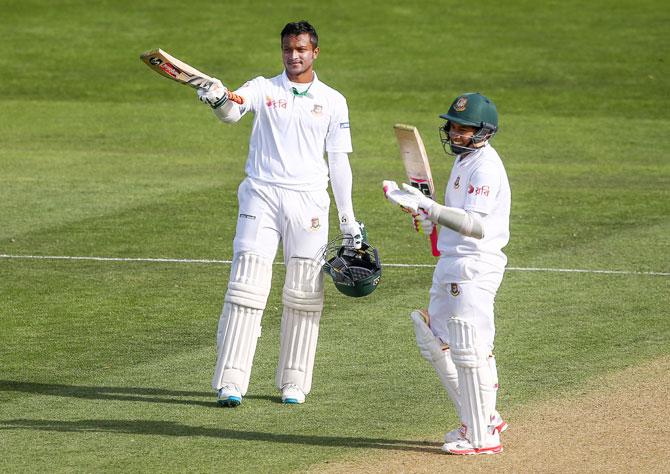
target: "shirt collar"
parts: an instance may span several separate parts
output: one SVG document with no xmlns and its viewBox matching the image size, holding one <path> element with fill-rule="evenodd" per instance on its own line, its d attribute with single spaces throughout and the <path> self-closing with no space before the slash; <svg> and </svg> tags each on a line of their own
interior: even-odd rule
<svg viewBox="0 0 670 474">
<path fill-rule="evenodd" d="M 488 140 L 483 146 L 477 149 L 476 150 L 464 155 L 463 154 L 459 155 L 458 156 L 458 162 L 460 163 L 466 160 L 470 160 L 471 161 L 475 159 L 480 156 L 489 145 Z"/>
<path fill-rule="evenodd" d="M 290 81 L 285 70 L 284 70 L 282 74 L 282 85 L 286 90 L 291 91 L 292 86 Z M 313 88 L 319 81 L 317 75 L 317 74 L 314 70 L 313 73 L 313 79 L 311 84 L 311 88 Z M 309 87 L 308 83 L 305 84 Z"/>
</svg>

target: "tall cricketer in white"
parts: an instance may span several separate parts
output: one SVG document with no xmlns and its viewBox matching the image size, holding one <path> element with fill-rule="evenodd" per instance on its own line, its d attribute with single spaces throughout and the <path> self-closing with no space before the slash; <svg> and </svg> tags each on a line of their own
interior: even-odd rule
<svg viewBox="0 0 670 474">
<path fill-rule="evenodd" d="M 269 294 L 273 261 L 282 241 L 286 275 L 283 291 L 283 309 L 280 333 L 280 352 L 275 381 L 283 402 L 289 404 L 302 404 L 310 391 L 323 301 L 323 278 L 319 262 L 315 259 L 328 240 L 328 218 L 330 199 L 327 190 L 329 177 L 338 211 L 340 229 L 348 245 L 361 248 L 362 231 L 354 216 L 352 201 L 352 175 L 348 155 L 352 151 L 347 103 L 342 95 L 319 80 L 312 66 L 319 54 L 318 34 L 307 21 L 286 24 L 280 35 L 284 72 L 272 78 L 258 77 L 246 83 L 233 93 L 242 99 L 241 105 L 228 98 L 229 92 L 217 78 L 213 87 L 198 89 L 199 99 L 212 107 L 216 116 L 225 123 L 234 123 L 250 112 L 254 116 L 245 171 L 247 176 L 238 188 L 239 210 L 233 248 L 233 262 L 217 333 L 217 360 L 212 383 L 219 405 L 230 407 L 239 405 L 248 388 L 257 339 L 261 331 L 261 319 Z"/>
<path fill-rule="evenodd" d="M 498 113 L 492 101 L 479 93 L 467 93 L 456 98 L 446 114 L 440 115 L 447 122 L 441 127 L 442 141 L 446 152 L 456 156 L 445 193 L 445 205 L 440 205 L 413 187 L 405 184 L 401 190 L 394 181 L 384 181 L 384 190 L 388 200 L 413 214 L 428 236 L 434 225 L 441 225 L 437 246 L 441 255 L 434 272 L 428 310 L 415 310 L 411 315 L 420 352 L 433 366 L 455 407 L 462 426 L 447 433 L 442 450 L 455 455 L 494 454 L 503 451 L 499 434 L 508 427 L 496 409 L 497 373 L 493 352 L 495 330 L 494 321 L 494 299 L 502 280 L 507 259 L 501 249 L 508 243 L 511 194 L 505 169 L 501 159 L 489 142 L 498 129 Z"/>
</svg>

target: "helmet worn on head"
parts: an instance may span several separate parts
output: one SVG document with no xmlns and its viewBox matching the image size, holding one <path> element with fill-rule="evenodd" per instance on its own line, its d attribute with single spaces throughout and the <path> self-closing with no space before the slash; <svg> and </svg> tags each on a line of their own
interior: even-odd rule
<svg viewBox="0 0 670 474">
<path fill-rule="evenodd" d="M 370 246 L 367 240 L 367 234 L 364 229 L 363 242 L 360 249 L 354 249 L 348 246 L 342 245 L 343 241 L 341 237 L 334 240 L 327 244 L 323 253 L 324 262 L 322 270 L 332 278 L 336 288 L 346 296 L 355 297 L 367 296 L 375 290 L 381 278 L 382 269 L 377 249 Z"/>
<path fill-rule="evenodd" d="M 441 140 L 448 154 L 447 145 L 449 145 L 451 152 L 455 154 L 460 154 L 474 151 L 481 146 L 485 142 L 494 136 L 498 129 L 498 114 L 495 104 L 488 98 L 477 92 L 478 93 L 466 93 L 459 96 L 452 103 L 447 113 L 439 116 L 447 121 L 444 125 L 440 127 Z M 452 123 L 473 127 L 477 129 L 469 146 L 458 145 L 453 143 L 449 135 L 449 130 Z"/>
</svg>

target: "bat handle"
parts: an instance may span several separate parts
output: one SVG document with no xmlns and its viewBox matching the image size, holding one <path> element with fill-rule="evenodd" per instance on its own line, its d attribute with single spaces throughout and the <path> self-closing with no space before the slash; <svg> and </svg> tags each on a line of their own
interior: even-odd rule
<svg viewBox="0 0 670 474">
<path fill-rule="evenodd" d="M 236 94 L 231 91 L 228 91 L 228 96 L 229 100 L 238 104 L 243 104 L 244 102 L 244 98 L 241 96 Z"/>
<path fill-rule="evenodd" d="M 434 226 L 432 231 L 430 235 L 431 246 L 432 248 L 432 255 L 438 258 L 441 254 L 437 247 L 438 234 L 437 230 L 437 226 Z"/>
</svg>

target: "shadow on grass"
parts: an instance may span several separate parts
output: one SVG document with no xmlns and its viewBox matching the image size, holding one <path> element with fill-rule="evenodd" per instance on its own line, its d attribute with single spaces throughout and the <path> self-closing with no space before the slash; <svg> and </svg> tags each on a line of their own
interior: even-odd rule
<svg viewBox="0 0 670 474">
<path fill-rule="evenodd" d="M 161 388 L 129 387 L 79 386 L 73 385 L 53 384 L 0 380 L 0 392 L 21 392 L 34 394 L 97 400 L 108 400 L 157 403 L 200 406 L 212 408 L 218 407 L 215 400 L 215 392 L 207 392 L 159 389 Z M 248 395 L 245 399 L 264 399 L 281 403 L 280 397 Z M 208 400 L 196 400 L 192 398 L 199 398 Z"/>
<path fill-rule="evenodd" d="M 83 432 L 118 433 L 136 435 L 154 435 L 184 437 L 192 437 L 197 436 L 233 440 L 256 441 L 291 444 L 299 444 L 330 447 L 337 446 L 354 448 L 420 452 L 438 454 L 442 454 L 438 448 L 440 443 L 428 442 L 413 440 L 401 440 L 377 438 L 284 434 L 191 426 L 167 421 L 127 420 L 84 420 L 72 421 L 13 419 L 0 422 L 0 431 L 21 429 L 43 431 L 70 432 Z"/>
</svg>

